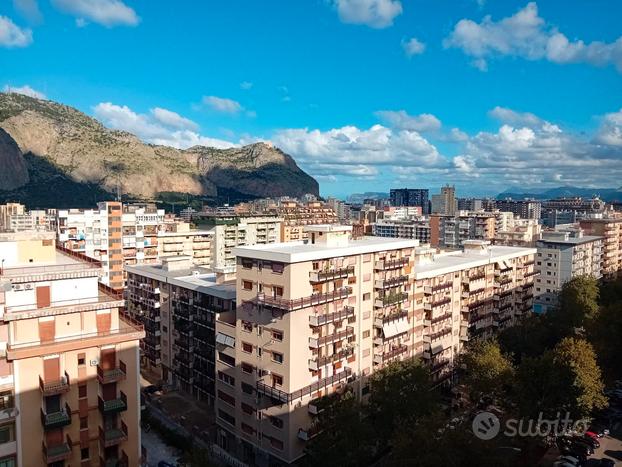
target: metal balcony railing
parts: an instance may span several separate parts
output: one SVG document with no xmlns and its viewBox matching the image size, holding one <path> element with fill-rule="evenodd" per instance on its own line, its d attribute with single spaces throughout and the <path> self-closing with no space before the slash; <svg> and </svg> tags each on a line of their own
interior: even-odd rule
<svg viewBox="0 0 622 467">
<path fill-rule="evenodd" d="M 354 266 L 349 266 L 326 271 L 311 271 L 309 274 L 309 281 L 312 283 L 318 283 L 330 281 L 340 279 L 344 279 L 353 274 L 355 269 Z"/>
<path fill-rule="evenodd" d="M 100 365 L 97 366 L 97 375 L 98 379 L 101 384 L 106 384 L 121 381 L 126 379 L 126 365 L 123 361 L 119 361 L 119 366 L 111 369 L 104 370 L 102 366 Z"/>
<path fill-rule="evenodd" d="M 71 424 L 71 410 L 68 404 L 66 402 L 65 407 L 61 408 L 57 411 L 53 411 L 47 412 L 41 407 L 41 421 L 43 426 L 46 431 L 66 426 Z"/>
<path fill-rule="evenodd" d="M 328 345 L 343 340 L 352 336 L 354 336 L 354 327 L 348 326 L 344 330 L 328 335 L 320 337 L 315 338 L 313 337 L 309 337 L 309 347 L 314 348 L 318 348 L 322 346 Z"/>
<path fill-rule="evenodd" d="M 49 396 L 61 394 L 70 391 L 70 379 L 68 373 L 64 371 L 64 375 L 60 378 L 56 380 L 46 381 L 39 375 L 39 384 L 40 390 L 44 396 Z"/>
<path fill-rule="evenodd" d="M 98 398 L 98 407 L 101 413 L 106 414 L 111 413 L 115 413 L 127 410 L 127 398 L 125 394 L 121 391 L 119 397 L 113 399 L 105 400 L 100 396 Z"/>
<path fill-rule="evenodd" d="M 70 437 L 66 434 L 66 441 L 59 444 L 53 445 L 46 445 L 45 441 L 42 442 L 42 449 L 43 459 L 46 465 L 54 463 L 61 462 L 71 457 L 72 447 L 72 442 Z"/>
<path fill-rule="evenodd" d="M 375 283 L 375 289 L 385 289 L 402 285 L 408 282 L 408 276 L 404 275 L 401 275 L 396 277 L 386 279 L 376 280 Z"/>
<path fill-rule="evenodd" d="M 280 309 L 289 312 L 299 309 L 326 303 L 333 301 L 347 298 L 352 292 L 352 287 L 344 287 L 331 292 L 315 294 L 307 297 L 296 299 L 285 299 L 281 297 L 268 297 L 261 293 L 256 296 L 256 303 L 262 306 Z"/>
<path fill-rule="evenodd" d="M 351 376 L 352 372 L 350 368 L 346 367 L 343 371 L 328 377 L 322 379 L 303 388 L 290 393 L 283 391 L 259 381 L 257 383 L 256 388 L 257 392 L 281 403 L 289 403 L 308 395 L 346 380 Z"/>
<path fill-rule="evenodd" d="M 309 320 L 310 326 L 316 327 L 350 318 L 355 316 L 354 307 L 346 305 L 343 309 L 337 312 L 321 315 L 313 315 L 309 316 Z"/>
<path fill-rule="evenodd" d="M 401 268 L 409 264 L 409 257 L 403 257 L 405 258 L 388 259 L 377 261 L 373 267 L 377 270 L 383 270 L 396 269 Z"/>
</svg>

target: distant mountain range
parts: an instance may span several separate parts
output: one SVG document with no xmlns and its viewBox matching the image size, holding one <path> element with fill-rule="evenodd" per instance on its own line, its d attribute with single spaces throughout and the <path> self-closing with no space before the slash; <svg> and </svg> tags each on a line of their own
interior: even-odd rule
<svg viewBox="0 0 622 467">
<path fill-rule="evenodd" d="M 366 199 L 385 199 L 389 198 L 389 193 L 381 192 L 365 192 L 363 193 L 354 193 L 347 197 L 347 202 L 354 204 L 360 204 Z"/>
<path fill-rule="evenodd" d="M 507 198 L 518 199 L 525 199 L 529 198 L 538 200 L 551 199 L 565 197 L 574 197 L 591 198 L 595 196 L 607 202 L 622 201 L 622 187 L 618 188 L 584 188 L 568 186 L 546 189 L 533 189 L 528 192 L 522 191 L 518 188 L 511 188 L 497 195 L 497 199 L 503 199 Z"/>
<path fill-rule="evenodd" d="M 256 198 L 286 196 L 299 197 L 307 193 L 319 195 L 319 184 L 299 168 L 293 158 L 269 144 L 261 143 L 227 149 L 198 146 L 183 150 L 145 143 L 130 133 L 107 129 L 99 122 L 74 108 L 54 102 L 16 94 L 0 93 L 0 201 L 20 201 L 31 207 L 92 207 L 96 201 L 110 200 L 119 192 L 124 200 L 151 201 L 180 205 L 209 203 L 214 204 L 243 201 Z"/>
</svg>

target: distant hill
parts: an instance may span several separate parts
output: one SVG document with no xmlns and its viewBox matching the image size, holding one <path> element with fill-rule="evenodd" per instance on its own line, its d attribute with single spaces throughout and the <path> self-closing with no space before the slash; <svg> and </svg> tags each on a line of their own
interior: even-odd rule
<svg viewBox="0 0 622 467">
<path fill-rule="evenodd" d="M 389 198 L 389 193 L 381 192 L 366 192 L 362 193 L 355 193 L 350 195 L 347 199 L 348 202 L 354 204 L 360 204 L 366 199 L 385 199 Z"/>
<path fill-rule="evenodd" d="M 292 196 L 298 197 L 308 193 L 319 195 L 319 186 L 315 180 L 299 168 L 292 157 L 268 144 L 258 143 L 242 147 L 221 150 L 209 147 L 198 146 L 183 150 L 145 143 L 130 133 L 107 129 L 99 122 L 74 108 L 57 103 L 17 94 L 0 93 L 0 201 L 15 200 L 26 203 L 30 207 L 76 207 L 91 206 L 98 200 L 110 199 L 119 190 L 126 199 L 151 201 L 198 200 L 210 203 L 235 202 L 262 197 Z"/>
<path fill-rule="evenodd" d="M 518 199 L 522 199 L 531 198 L 540 200 L 567 197 L 575 197 L 590 198 L 597 196 L 607 202 L 622 201 L 622 187 L 617 189 L 613 188 L 584 188 L 568 186 L 539 190 L 531 190 L 528 192 L 522 192 L 515 189 L 507 190 L 497 195 L 497 199 L 503 199 L 507 198 Z"/>
</svg>

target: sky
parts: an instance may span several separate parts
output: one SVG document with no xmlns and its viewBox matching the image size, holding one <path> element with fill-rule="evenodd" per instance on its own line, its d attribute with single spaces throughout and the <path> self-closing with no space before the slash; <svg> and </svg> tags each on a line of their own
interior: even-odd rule
<svg viewBox="0 0 622 467">
<path fill-rule="evenodd" d="M 300 166 L 319 181 L 321 195 L 344 197 L 353 192 L 387 191 L 392 187 L 437 188 L 446 183 L 455 184 L 459 196 L 493 195 L 508 189 L 537 189 L 569 185 L 585 187 L 620 187 L 622 181 L 622 2 L 598 0 L 497 1 L 493 0 L 175 0 L 0 0 L 0 90 L 24 93 L 74 106 L 112 128 L 130 131 L 147 142 L 185 148 L 200 144 L 224 148 L 267 140 L 294 157 Z"/>
</svg>

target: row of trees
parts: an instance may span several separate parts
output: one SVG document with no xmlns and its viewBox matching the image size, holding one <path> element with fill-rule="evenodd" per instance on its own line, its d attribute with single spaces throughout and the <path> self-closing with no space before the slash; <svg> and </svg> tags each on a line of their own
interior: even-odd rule
<svg viewBox="0 0 622 467">
<path fill-rule="evenodd" d="M 622 349 L 622 281 L 600 284 L 588 277 L 579 277 L 565 284 L 560 294 L 560 304 L 558 309 L 545 315 L 531 315 L 499 335 L 497 340 L 479 340 L 471 344 L 457 365 L 461 386 L 465 388 L 474 404 L 483 398 L 494 400 L 509 415 L 516 418 L 536 418 L 540 413 L 551 418 L 569 412 L 574 421 L 587 417 L 595 410 L 605 406 L 603 377 L 612 380 L 622 377 L 617 356 Z M 480 441 L 468 429 L 469 423 L 454 429 L 448 428 L 451 415 L 442 404 L 440 394 L 432 389 L 429 371 L 416 361 L 405 361 L 392 364 L 372 376 L 370 399 L 363 405 L 351 391 L 322 400 L 323 411 L 318 415 L 316 428 L 321 432 L 309 442 L 305 462 L 311 465 L 403 465 L 424 466 L 433 465 L 456 466 L 470 465 L 491 466 L 514 465 L 514 459 L 508 453 L 508 441 L 502 437 L 489 441 Z"/>
</svg>

